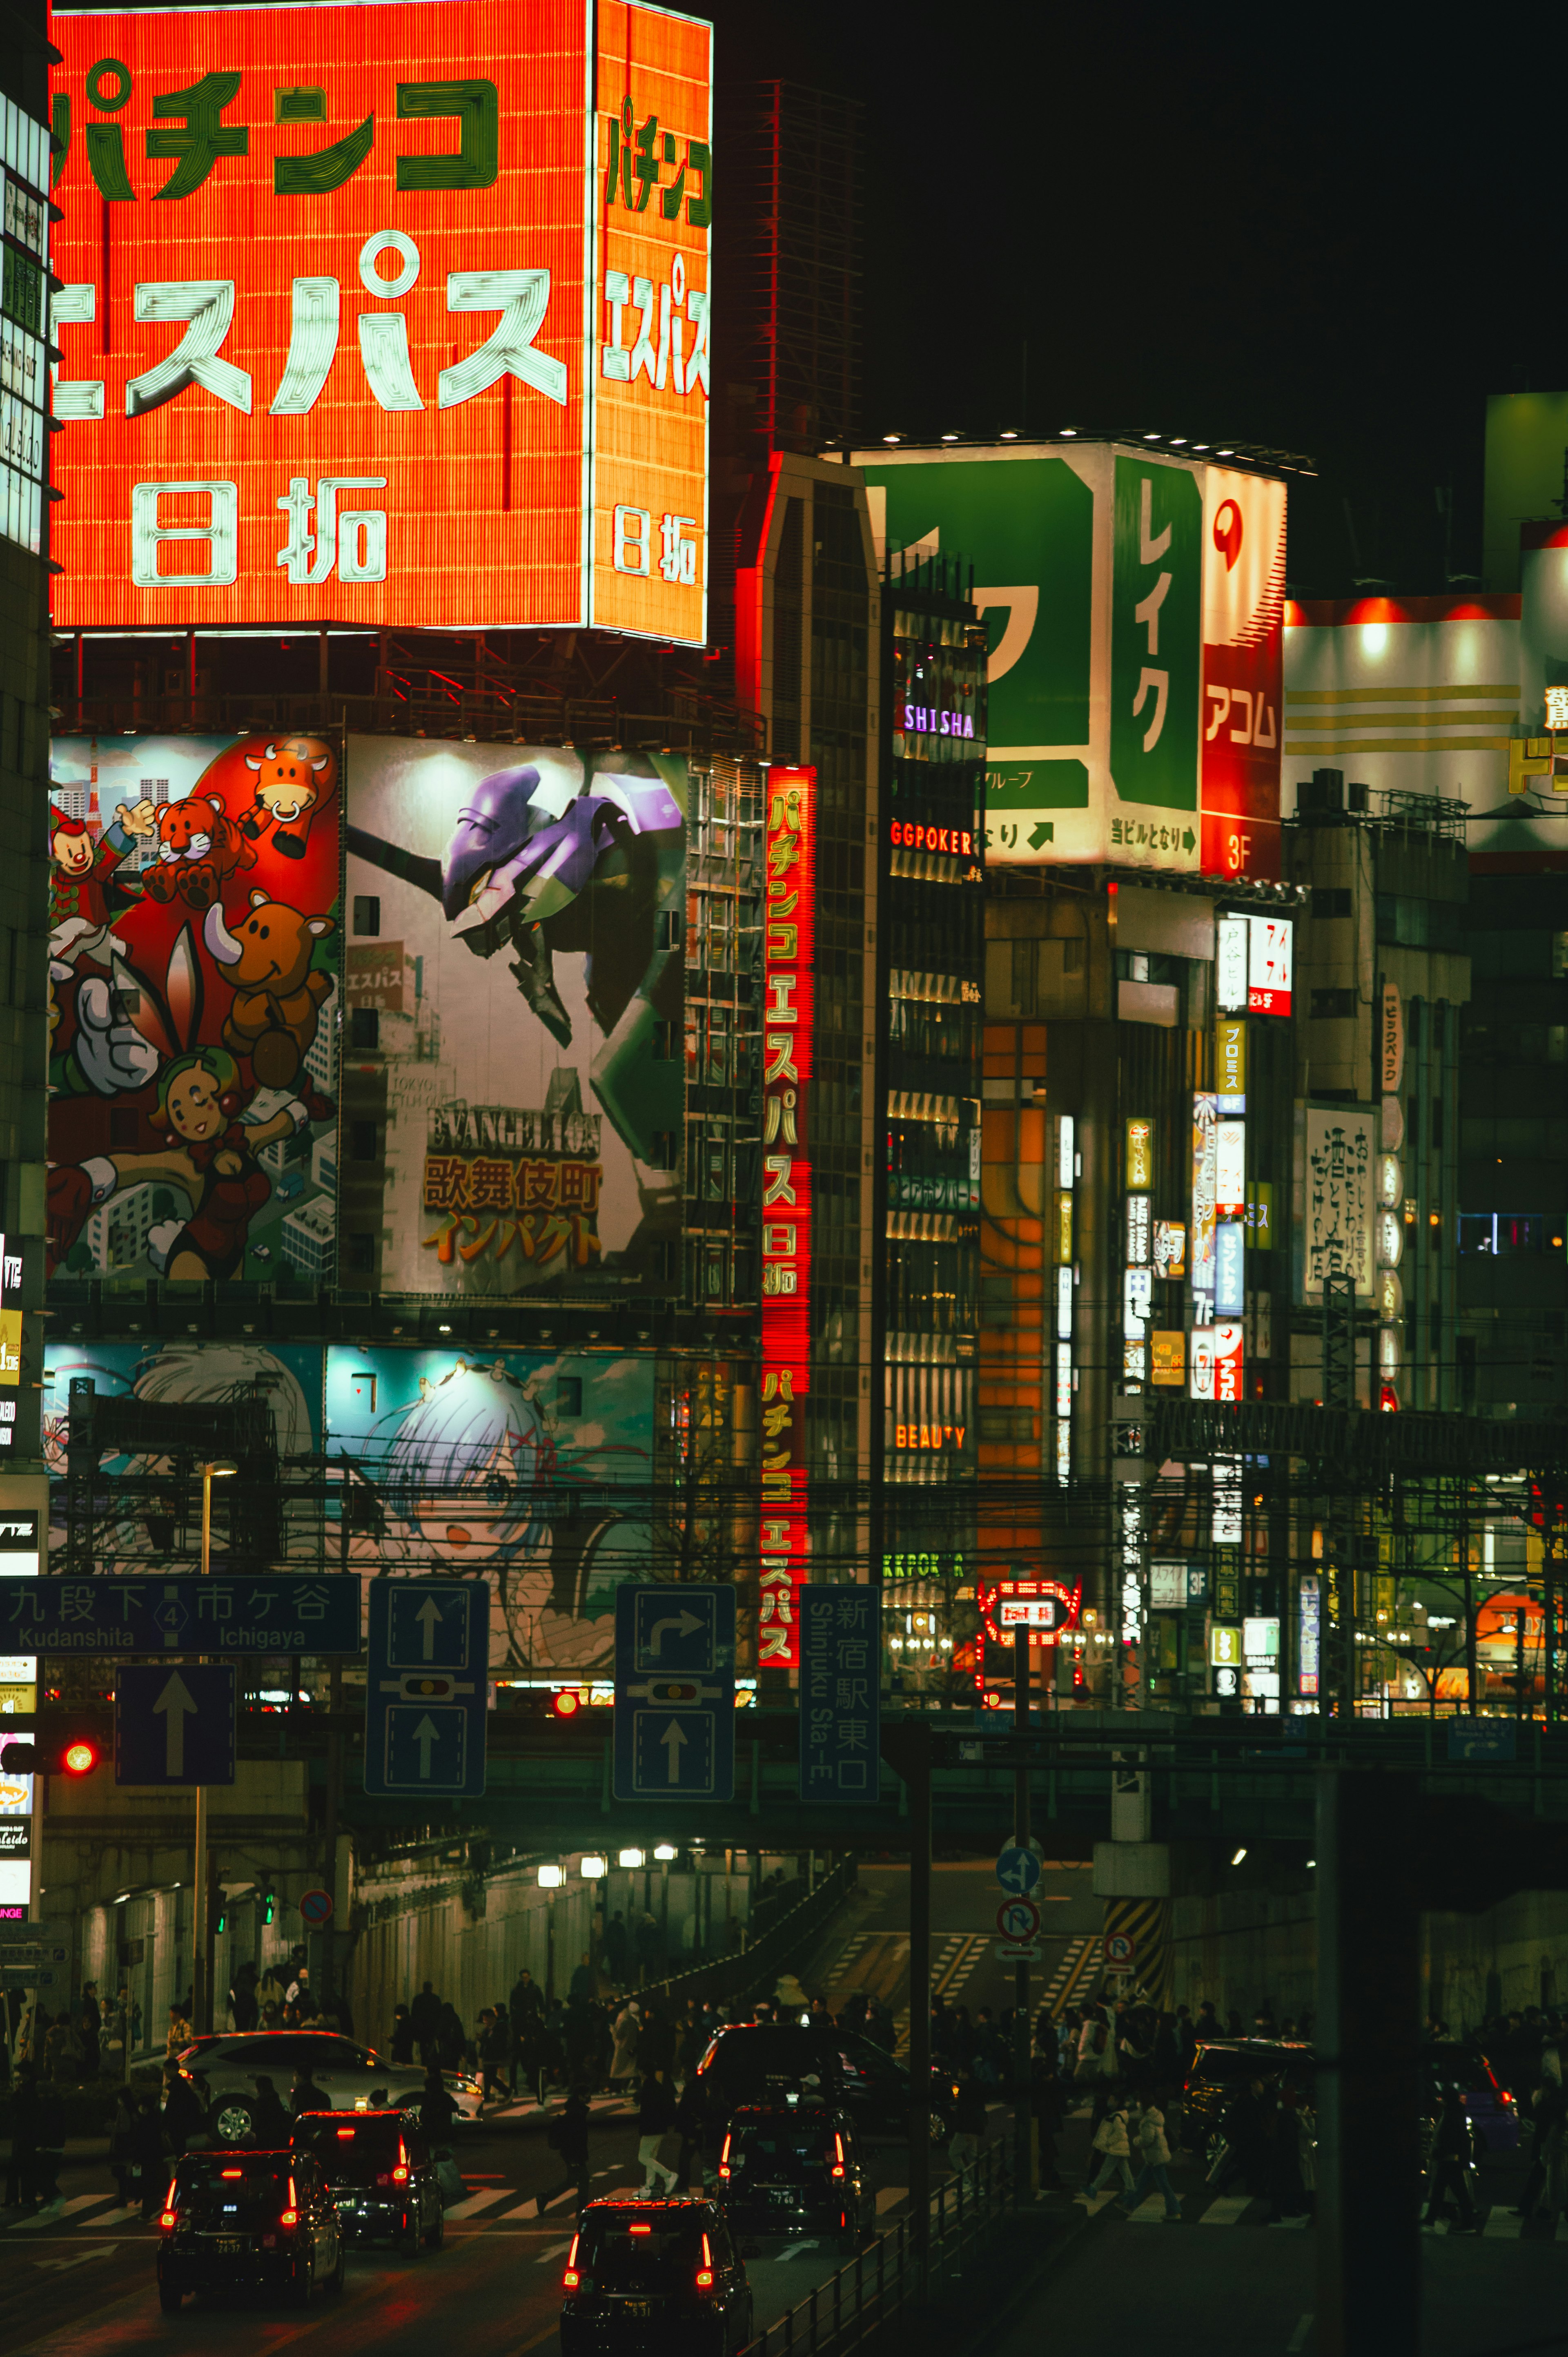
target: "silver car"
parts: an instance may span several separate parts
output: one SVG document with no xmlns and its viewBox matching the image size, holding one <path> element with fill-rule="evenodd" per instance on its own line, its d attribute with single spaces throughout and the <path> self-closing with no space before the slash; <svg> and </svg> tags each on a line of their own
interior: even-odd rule
<svg viewBox="0 0 1568 2357">
<path fill-rule="evenodd" d="M 226 2143 L 240 2143 L 252 2130 L 258 2079 L 264 2075 L 287 2111 L 295 2079 L 306 2072 L 334 2110 L 371 2109 L 372 2096 L 396 2109 L 416 2104 L 424 2093 L 425 2072 L 419 2065 L 392 2064 L 371 2050 L 335 2032 L 285 2030 L 201 2036 L 179 2052 L 178 2068 L 196 2083 L 207 2102 L 213 2133 Z M 443 2072 L 443 2083 L 457 2107 L 453 2125 L 474 2122 L 479 2116 L 480 2082 L 461 2072 Z"/>
</svg>

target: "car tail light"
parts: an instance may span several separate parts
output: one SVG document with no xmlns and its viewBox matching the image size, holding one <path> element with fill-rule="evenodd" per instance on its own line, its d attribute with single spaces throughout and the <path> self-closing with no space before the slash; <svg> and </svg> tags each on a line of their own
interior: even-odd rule
<svg viewBox="0 0 1568 2357">
<path fill-rule="evenodd" d="M 396 2166 L 392 2169 L 392 2177 L 393 2184 L 407 2184 L 410 2175 L 405 2140 L 400 2134 Z"/>
<path fill-rule="evenodd" d="M 574 2233 L 563 2278 L 563 2289 L 573 2290 L 580 2288 L 581 2277 L 577 2266 L 580 2235 Z"/>
<path fill-rule="evenodd" d="M 158 2223 L 161 2229 L 166 2231 L 172 2230 L 177 2222 L 177 2212 L 172 2209 L 167 2209 L 161 2213 Z"/>
<path fill-rule="evenodd" d="M 831 2173 L 833 2179 L 843 2179 L 845 2174 L 844 2155 L 841 2133 L 835 2131 L 834 2141 L 834 2159 Z"/>
<path fill-rule="evenodd" d="M 288 2182 L 287 2206 L 280 2217 L 279 2225 L 285 2228 L 294 2228 L 298 2222 L 297 2200 L 295 2179 L 291 2176 Z"/>
<path fill-rule="evenodd" d="M 726 2130 L 719 2161 L 718 2173 L 721 2179 L 727 2179 L 731 2174 L 729 2160 L 732 2144 L 732 2134 Z"/>
<path fill-rule="evenodd" d="M 352 2140 L 356 2131 L 350 2127 L 341 2127 L 336 2130 L 337 2140 Z"/>
<path fill-rule="evenodd" d="M 399 2166 L 394 2168 L 391 2173 L 392 2180 L 394 2184 L 404 2184 L 408 2181 L 410 2173 L 407 2166 Z"/>
<path fill-rule="evenodd" d="M 238 2169 L 226 2169 L 220 2171 L 220 2176 L 226 2179 L 241 2179 L 243 2172 Z"/>
<path fill-rule="evenodd" d="M 714 2279 L 709 2239 L 704 2232 L 702 2237 L 702 2250 L 703 2265 L 696 2273 L 695 2285 L 698 2290 L 713 2288 Z"/>
<path fill-rule="evenodd" d="M 650 2224 L 634 2222 L 629 2225 L 628 2231 L 631 2235 L 650 2235 L 652 2231 Z"/>
</svg>

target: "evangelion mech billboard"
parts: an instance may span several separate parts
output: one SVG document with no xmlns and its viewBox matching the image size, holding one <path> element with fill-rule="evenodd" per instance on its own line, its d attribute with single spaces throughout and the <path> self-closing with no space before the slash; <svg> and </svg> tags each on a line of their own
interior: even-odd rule
<svg viewBox="0 0 1568 2357">
<path fill-rule="evenodd" d="M 587 623 L 698 643 L 705 632 L 711 28 L 691 18 L 618 0 L 539 0 L 499 10 L 474 0 L 376 0 L 371 4 L 55 12 L 54 131 L 56 415 L 55 623 L 65 630 L 346 625 L 448 629 Z"/>
</svg>

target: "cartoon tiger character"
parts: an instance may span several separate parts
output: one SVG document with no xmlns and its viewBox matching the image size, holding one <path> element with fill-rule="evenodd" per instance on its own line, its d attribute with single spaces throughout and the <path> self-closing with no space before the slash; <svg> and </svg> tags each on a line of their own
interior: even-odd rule
<svg viewBox="0 0 1568 2357">
<path fill-rule="evenodd" d="M 147 897 L 165 904 L 181 896 L 193 909 L 205 909 L 217 901 L 227 879 L 237 871 L 255 866 L 255 853 L 227 815 L 220 797 L 209 793 L 189 796 L 177 802 L 158 804 L 156 813 L 159 861 L 145 875 L 144 888 Z"/>
</svg>

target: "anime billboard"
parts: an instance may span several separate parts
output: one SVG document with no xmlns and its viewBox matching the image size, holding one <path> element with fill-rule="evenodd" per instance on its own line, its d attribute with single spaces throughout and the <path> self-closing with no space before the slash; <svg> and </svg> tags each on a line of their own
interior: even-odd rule
<svg viewBox="0 0 1568 2357">
<path fill-rule="evenodd" d="M 320 1451 L 324 1352 L 319 1347 L 153 1339 L 145 1343 L 57 1341 L 46 1350 L 42 1418 L 44 1451 L 51 1480 L 51 1551 L 65 1545 L 63 1491 L 70 1427 L 69 1405 L 71 1381 L 91 1378 L 101 1399 L 129 1397 L 168 1407 L 226 1405 L 260 1396 L 266 1404 L 281 1466 Z M 194 1545 L 197 1534 L 188 1525 L 193 1488 L 186 1472 L 163 1499 L 155 1494 L 128 1501 L 106 1538 L 99 1534 L 93 1566 L 98 1573 L 134 1574 L 166 1566 L 171 1552 Z M 281 1502 L 282 1557 L 315 1562 L 319 1551 L 320 1506 L 306 1495 Z M 123 1455 L 102 1459 L 100 1494 L 114 1495 L 117 1481 L 167 1470 L 166 1460 Z M 220 1503 L 214 1538 L 213 1565 L 222 1569 L 226 1526 Z"/>
<path fill-rule="evenodd" d="M 622 1579 L 650 1577 L 653 1362 L 650 1357 L 502 1351 L 480 1360 L 450 1351 L 333 1347 L 328 1351 L 326 1450 L 375 1493 L 379 1530 L 369 1532 L 360 1513 L 350 1557 L 371 1574 L 482 1573 L 491 1581 L 491 1669 L 608 1670 L 614 1657 L 614 1594 Z"/>
<path fill-rule="evenodd" d="M 684 759 L 631 753 L 350 737 L 348 748 L 348 843 L 346 1268 L 383 1291 L 481 1297 L 674 1290 L 680 1222 L 687 775 Z"/>
<path fill-rule="evenodd" d="M 151 1275 L 220 1283 L 242 1277 L 311 1286 L 333 1275 L 338 1023 L 338 751 L 325 737 L 249 736 L 58 739 L 52 749 L 48 1237 L 50 1270 L 133 1281 Z"/>
</svg>

